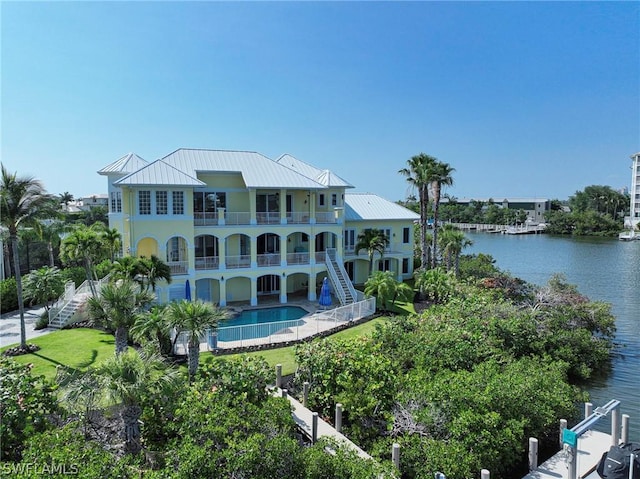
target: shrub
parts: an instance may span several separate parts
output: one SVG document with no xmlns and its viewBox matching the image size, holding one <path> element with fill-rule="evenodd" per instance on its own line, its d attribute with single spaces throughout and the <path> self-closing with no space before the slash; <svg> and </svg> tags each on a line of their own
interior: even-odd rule
<svg viewBox="0 0 640 479">
<path fill-rule="evenodd" d="M 9 278 L 4 280 L 0 281 L 0 312 L 3 313 L 18 310 L 17 287 L 15 278 Z"/>
<path fill-rule="evenodd" d="M 10 358 L 0 357 L 0 391 L 2 395 L 2 401 L 0 401 L 0 435 L 2 439 L 0 449 L 0 460 L 19 460 L 25 440 L 37 432 L 45 430 L 49 425 L 47 417 L 56 409 L 56 401 L 50 385 L 46 383 L 43 377 L 32 377 L 31 372 L 31 365 L 24 365 L 17 363 Z"/>
</svg>

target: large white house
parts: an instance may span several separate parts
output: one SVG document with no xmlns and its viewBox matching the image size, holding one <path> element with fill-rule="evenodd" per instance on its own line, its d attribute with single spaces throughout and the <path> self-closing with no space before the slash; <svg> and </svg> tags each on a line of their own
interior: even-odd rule
<svg viewBox="0 0 640 479">
<path fill-rule="evenodd" d="M 172 284 L 161 285 L 157 292 L 161 302 L 182 298 L 188 295 L 223 306 L 236 301 L 257 305 L 262 297 L 277 295 L 281 303 L 286 303 L 290 294 L 303 294 L 309 301 L 315 301 L 324 277 L 330 277 L 336 297 L 344 304 L 355 301 L 357 293 L 352 285 L 365 283 L 369 270 L 369 257 L 366 250 L 356 251 L 357 238 L 364 230 L 374 228 L 384 230 L 390 242 L 383 256 L 374 255 L 374 269 L 393 271 L 398 280 L 410 278 L 413 272 L 413 223 L 419 216 L 397 204 L 373 194 L 346 193 L 354 186 L 331 171 L 320 169 L 285 154 L 275 161 L 256 152 L 189 149 L 179 149 L 156 161 L 148 162 L 131 152 L 97 172 L 108 178 L 109 224 L 123 235 L 123 254 L 135 256 L 156 255 L 171 266 Z"/>
</svg>

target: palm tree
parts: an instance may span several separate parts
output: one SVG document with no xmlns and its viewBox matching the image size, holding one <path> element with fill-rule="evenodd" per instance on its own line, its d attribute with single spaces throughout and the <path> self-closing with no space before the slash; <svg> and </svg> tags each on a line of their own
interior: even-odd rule
<svg viewBox="0 0 640 479">
<path fill-rule="evenodd" d="M 93 269 L 93 265 L 104 257 L 105 253 L 105 249 L 100 234 L 103 228 L 97 223 L 89 227 L 83 225 L 79 225 L 61 242 L 60 254 L 61 260 L 66 263 L 76 261 L 84 264 L 87 280 L 93 296 L 97 294 L 93 281 L 94 277 Z"/>
<path fill-rule="evenodd" d="M 103 326 L 115 332 L 115 352 L 117 356 L 127 349 L 129 330 L 135 322 L 137 315 L 145 311 L 155 298 L 153 293 L 140 289 L 135 283 L 129 280 L 120 280 L 109 283 L 102 287 L 99 296 L 89 297 L 88 306 L 89 317 Z"/>
<path fill-rule="evenodd" d="M 153 292 L 156 290 L 156 285 L 159 280 L 163 280 L 170 284 L 171 282 L 171 267 L 154 255 L 151 255 L 151 257 L 147 258 L 143 256 L 139 258 L 139 272 L 142 276 L 145 285 L 147 289 L 151 286 Z"/>
<path fill-rule="evenodd" d="M 396 280 L 392 271 L 377 271 L 369 277 L 365 284 L 365 294 L 368 296 L 375 296 L 378 309 L 389 311 L 388 304 L 391 300 L 390 308 L 394 306 L 396 299 L 399 299 L 407 301 L 412 299 L 414 293 L 412 288 L 407 284 Z"/>
<path fill-rule="evenodd" d="M 61 243 L 61 234 L 69 230 L 69 226 L 60 221 L 55 220 L 46 222 L 40 222 L 38 229 L 40 239 L 46 242 L 49 255 L 49 267 L 55 267 L 55 258 L 54 251 Z"/>
<path fill-rule="evenodd" d="M 106 227 L 102 232 L 101 236 L 104 242 L 106 243 L 106 247 L 109 253 L 111 262 L 113 263 L 115 259 L 117 253 L 119 253 L 121 248 L 121 241 L 122 237 L 119 231 L 115 228 L 110 228 Z"/>
<path fill-rule="evenodd" d="M 70 202 L 74 200 L 74 196 L 70 193 L 66 191 L 65 192 L 60 194 L 59 197 L 59 201 L 65 206 L 65 210 Z"/>
<path fill-rule="evenodd" d="M 358 235 L 355 247 L 355 252 L 356 256 L 363 248 L 367 251 L 369 258 L 369 276 L 371 276 L 373 269 L 373 257 L 377 251 L 382 259 L 385 249 L 389 244 L 389 240 L 385 232 L 379 229 L 366 229 Z"/>
<path fill-rule="evenodd" d="M 8 230 L 10 247 L 12 251 L 15 273 L 17 296 L 20 318 L 20 345 L 23 350 L 27 349 L 22 284 L 18 246 L 18 232 L 24 228 L 34 224 L 37 220 L 49 212 L 50 195 L 47 194 L 41 182 L 31 177 L 18 177 L 16 173 L 10 174 L 2 163 L 1 167 L 0 190 L 0 223 Z"/>
<path fill-rule="evenodd" d="M 220 309 L 210 304 L 199 300 L 195 301 L 181 300 L 170 304 L 166 312 L 169 325 L 176 330 L 176 335 L 183 333 L 187 334 L 188 373 L 190 382 L 194 380 L 199 364 L 200 342 L 201 338 L 205 335 L 208 330 L 215 329 L 220 321 L 228 318 L 230 314 L 225 310 Z"/>
<path fill-rule="evenodd" d="M 451 174 L 456 170 L 447 163 L 441 162 L 437 162 L 430 176 L 433 199 L 434 227 L 432 243 L 432 268 L 435 268 L 437 264 L 437 245 L 438 213 L 441 196 L 442 186 L 450 186 L 454 183 Z"/>
<path fill-rule="evenodd" d="M 405 177 L 410 186 L 418 191 L 420 223 L 421 268 L 427 268 L 429 265 L 429 245 L 427 239 L 428 213 L 429 194 L 428 191 L 432 181 L 432 172 L 437 162 L 437 158 L 421 153 L 406 161 L 408 166 L 398 171 Z"/>
<path fill-rule="evenodd" d="M 111 270 L 111 278 L 115 280 L 120 279 L 125 279 L 135 281 L 137 281 L 137 277 L 140 272 L 140 264 L 139 259 L 131 256 L 124 256 L 119 258 L 113 262 Z"/>
<path fill-rule="evenodd" d="M 109 358 L 97 366 L 83 372 L 60 368 L 57 379 L 63 391 L 63 398 L 75 405 L 79 403 L 88 413 L 95 404 L 106 403 L 122 405 L 121 413 L 122 425 L 122 436 L 125 442 L 125 452 L 135 454 L 141 450 L 140 417 L 142 413 L 141 400 L 145 394 L 161 394 L 170 388 L 175 390 L 179 382 L 178 370 L 168 368 L 157 356 L 142 354 L 132 350 Z"/>
<path fill-rule="evenodd" d="M 150 310 L 139 314 L 130 330 L 130 334 L 135 341 L 141 344 L 152 344 L 159 354 L 169 354 L 171 351 L 170 327 L 165 313 L 166 305 L 155 305 Z"/>
<path fill-rule="evenodd" d="M 451 270 L 452 266 L 454 267 L 455 275 L 457 278 L 459 274 L 459 261 L 462 250 L 467 246 L 471 245 L 472 241 L 468 239 L 460 229 L 450 224 L 445 224 L 442 229 L 439 239 L 440 248 L 443 256 L 445 258 L 447 270 Z"/>
</svg>

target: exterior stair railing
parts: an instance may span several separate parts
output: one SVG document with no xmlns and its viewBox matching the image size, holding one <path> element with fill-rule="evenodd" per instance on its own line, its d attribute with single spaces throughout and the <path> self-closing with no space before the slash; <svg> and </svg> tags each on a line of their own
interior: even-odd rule
<svg viewBox="0 0 640 479">
<path fill-rule="evenodd" d="M 49 327 L 56 328 L 61 328 L 65 326 L 78 309 L 91 295 L 91 284 L 86 279 L 77 289 L 72 281 L 65 283 L 65 292 L 53 305 L 49 311 Z M 101 290 L 103 285 L 109 281 L 109 274 L 100 280 L 96 281 L 92 280 L 93 285 L 98 294 Z"/>
<path fill-rule="evenodd" d="M 332 285 L 336 294 L 342 305 L 350 304 L 360 300 L 364 299 L 364 295 L 356 291 L 347 273 L 337 255 L 336 249 L 332 248 L 326 249 L 326 263 Z"/>
</svg>

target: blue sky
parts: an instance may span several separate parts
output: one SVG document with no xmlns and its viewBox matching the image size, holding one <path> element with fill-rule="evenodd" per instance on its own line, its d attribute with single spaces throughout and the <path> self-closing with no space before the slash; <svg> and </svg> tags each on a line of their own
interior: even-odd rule
<svg viewBox="0 0 640 479">
<path fill-rule="evenodd" d="M 330 169 L 356 186 L 355 191 L 370 191 L 394 201 L 407 197 L 407 182 L 397 173 L 411 156 L 424 151 L 455 167 L 454 186 L 445 191 L 457 197 L 542 197 L 564 199 L 590 185 L 630 186 L 630 155 L 640 150 L 640 3 L 634 2 L 68 2 L 1 2 L 1 160 L 9 170 L 41 178 L 50 193 L 70 192 L 77 196 L 106 192 L 106 179 L 95 172 L 131 150 L 151 162 L 181 147 L 259 151 L 274 160 L 285 152 L 321 168 Z"/>
</svg>

